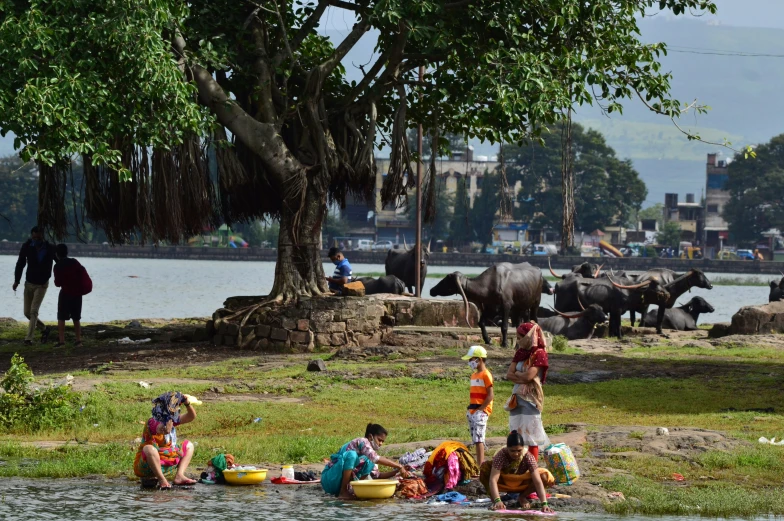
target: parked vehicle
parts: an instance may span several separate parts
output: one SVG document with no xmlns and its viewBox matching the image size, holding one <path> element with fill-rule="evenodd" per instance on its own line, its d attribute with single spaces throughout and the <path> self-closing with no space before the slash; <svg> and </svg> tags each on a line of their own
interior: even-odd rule
<svg viewBox="0 0 784 521">
<path fill-rule="evenodd" d="M 556 245 L 551 244 L 535 244 L 531 247 L 529 247 L 530 254 L 537 256 L 550 256 L 558 254 Z"/>
<path fill-rule="evenodd" d="M 377 241 L 374 245 L 373 243 L 372 250 L 375 251 L 387 251 L 394 248 L 393 247 L 394 245 L 392 241 Z"/>
<path fill-rule="evenodd" d="M 719 260 L 738 260 L 739 258 L 736 252 L 732 250 L 727 249 L 723 249 L 717 254 L 716 259 Z"/>
<path fill-rule="evenodd" d="M 740 249 L 736 251 L 737 257 L 741 260 L 754 260 L 754 255 L 752 251 L 753 250 L 745 249 Z"/>
<path fill-rule="evenodd" d="M 681 250 L 680 259 L 699 259 L 703 258 L 702 250 L 698 247 L 688 247 Z"/>
<path fill-rule="evenodd" d="M 357 241 L 356 250 L 363 251 L 372 251 L 373 249 L 373 240 L 361 239 Z"/>
</svg>

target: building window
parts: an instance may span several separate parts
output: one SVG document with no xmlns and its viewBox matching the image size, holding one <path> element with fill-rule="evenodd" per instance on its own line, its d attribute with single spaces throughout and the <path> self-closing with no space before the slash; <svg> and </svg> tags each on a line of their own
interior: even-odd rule
<svg viewBox="0 0 784 521">
<path fill-rule="evenodd" d="M 726 185 L 728 181 L 728 174 L 709 174 L 707 182 L 707 189 L 713 189 L 726 190 Z"/>
<path fill-rule="evenodd" d="M 711 204 L 707 205 L 707 212 L 710 214 L 717 214 L 718 212 L 718 205 L 716 204 Z"/>
</svg>

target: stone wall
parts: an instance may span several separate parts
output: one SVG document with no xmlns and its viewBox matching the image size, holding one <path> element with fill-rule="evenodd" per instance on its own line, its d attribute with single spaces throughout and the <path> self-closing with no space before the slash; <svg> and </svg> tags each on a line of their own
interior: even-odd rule
<svg viewBox="0 0 784 521">
<path fill-rule="evenodd" d="M 377 346 L 395 325 L 436 327 L 466 325 L 463 301 L 454 300 L 422 299 L 392 295 L 374 295 L 366 297 L 338 297 L 302 298 L 296 304 L 263 306 L 255 310 L 251 307 L 264 301 L 264 297 L 234 297 L 227 299 L 222 310 L 217 311 L 207 326 L 208 334 L 216 345 L 236 346 L 243 349 L 302 352 L 346 346 Z M 477 324 L 479 316 L 478 309 L 471 304 L 469 310 L 471 324 Z M 251 313 L 243 325 L 242 321 L 247 313 Z"/>
</svg>

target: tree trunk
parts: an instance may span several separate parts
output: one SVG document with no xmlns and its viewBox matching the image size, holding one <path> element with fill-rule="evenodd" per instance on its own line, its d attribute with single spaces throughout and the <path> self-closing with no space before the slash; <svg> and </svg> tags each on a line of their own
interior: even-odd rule
<svg viewBox="0 0 784 521">
<path fill-rule="evenodd" d="M 284 209 L 280 219 L 280 230 L 278 246 L 278 255 L 275 272 L 275 281 L 269 297 L 282 302 L 291 302 L 301 296 L 316 296 L 328 292 L 328 287 L 325 278 L 320 250 L 320 239 L 322 224 L 326 214 L 326 195 L 313 187 L 313 183 L 309 183 L 301 208 Z"/>
</svg>

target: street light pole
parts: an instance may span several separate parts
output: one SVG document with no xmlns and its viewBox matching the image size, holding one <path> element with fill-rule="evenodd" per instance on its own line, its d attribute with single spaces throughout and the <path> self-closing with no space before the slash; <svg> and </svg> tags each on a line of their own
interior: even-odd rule
<svg viewBox="0 0 784 521">
<path fill-rule="evenodd" d="M 416 272 L 415 283 L 416 281 L 415 293 L 416 297 L 421 298 L 421 272 L 422 234 L 422 165 L 423 143 L 423 128 L 421 122 L 418 126 L 417 143 L 418 156 L 416 182 L 416 229 L 415 254 Z M 424 66 L 420 66 L 419 71 L 419 83 L 423 82 L 424 70 Z"/>
</svg>

